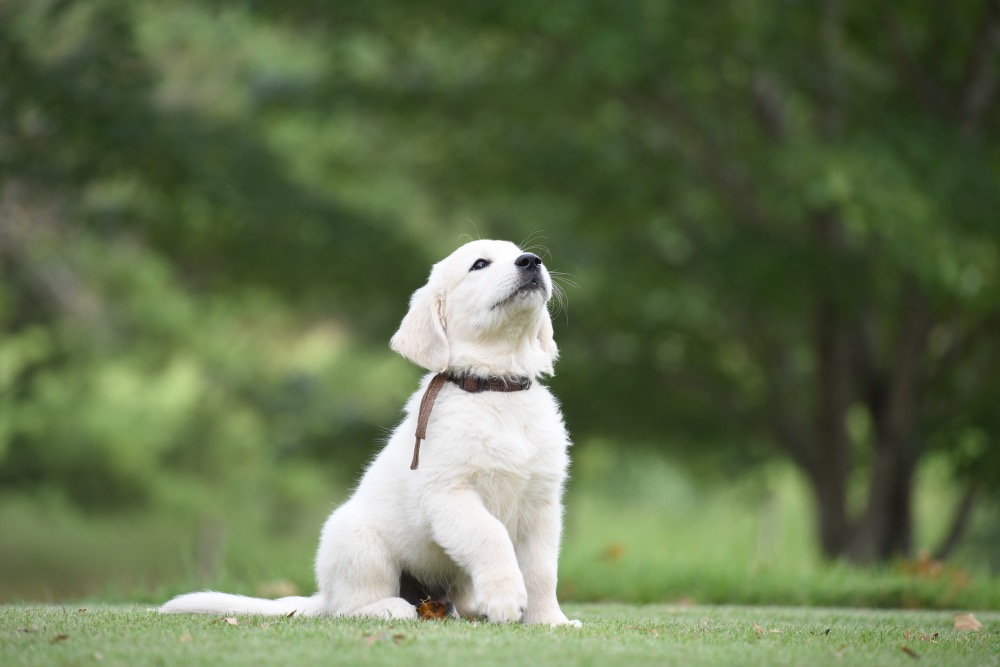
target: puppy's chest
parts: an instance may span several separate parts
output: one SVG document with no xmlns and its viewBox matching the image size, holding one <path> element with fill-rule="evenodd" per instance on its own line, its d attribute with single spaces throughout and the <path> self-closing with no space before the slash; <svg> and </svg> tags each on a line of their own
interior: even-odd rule
<svg viewBox="0 0 1000 667">
<path fill-rule="evenodd" d="M 530 399 L 527 394 L 465 394 L 460 392 L 451 394 L 434 417 L 428 432 L 454 464 L 516 475 L 531 475 L 537 467 L 547 468 L 554 464 L 552 460 L 565 455 L 567 440 L 561 416 L 556 408 L 547 401 L 538 402 Z"/>
<path fill-rule="evenodd" d="M 512 506 L 549 496 L 560 487 L 566 473 L 568 441 L 561 418 L 555 406 L 543 400 L 541 405 L 525 396 L 507 394 L 496 396 L 471 395 L 457 396 L 447 404 L 448 418 L 443 420 L 437 445 L 455 473 L 480 493 L 489 508 L 496 514 L 508 513 Z"/>
</svg>

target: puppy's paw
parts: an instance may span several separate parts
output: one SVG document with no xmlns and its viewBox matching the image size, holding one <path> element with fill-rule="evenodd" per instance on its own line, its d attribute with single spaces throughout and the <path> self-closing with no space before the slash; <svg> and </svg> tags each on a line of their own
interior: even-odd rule
<svg viewBox="0 0 1000 667">
<path fill-rule="evenodd" d="M 491 623 L 512 623 L 521 621 L 527 604 L 527 594 L 522 578 L 518 576 L 499 579 L 484 585 L 477 591 L 477 606 L 480 611 Z"/>
<path fill-rule="evenodd" d="M 523 615 L 523 608 L 514 596 L 505 596 L 501 597 L 495 597 L 487 602 L 484 607 L 484 611 L 487 618 L 491 623 L 513 623 L 520 622 Z"/>
<path fill-rule="evenodd" d="M 572 620 L 567 618 L 560 610 L 556 609 L 547 613 L 533 613 L 530 611 L 524 616 L 524 623 L 529 624 L 548 625 L 551 627 L 557 627 L 561 626 L 570 627 L 582 627 L 582 623 L 578 620 Z"/>
</svg>

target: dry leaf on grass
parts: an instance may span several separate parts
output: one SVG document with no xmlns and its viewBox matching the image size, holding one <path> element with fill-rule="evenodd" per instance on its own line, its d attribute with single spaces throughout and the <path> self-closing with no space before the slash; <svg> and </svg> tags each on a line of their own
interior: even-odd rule
<svg viewBox="0 0 1000 667">
<path fill-rule="evenodd" d="M 757 623 L 753 623 L 752 627 L 756 634 L 759 636 L 766 632 L 772 634 L 780 634 L 782 631 L 779 629 L 772 629 L 766 630 Z"/>
<path fill-rule="evenodd" d="M 909 640 L 912 638 L 922 641 L 936 642 L 939 636 L 939 633 L 930 634 L 920 631 L 913 633 L 907 628 L 904 632 L 904 639 Z"/>
<path fill-rule="evenodd" d="M 909 656 L 914 659 L 919 659 L 919 654 L 912 649 L 906 646 L 901 646 L 900 648 L 903 652 Z"/>
<path fill-rule="evenodd" d="M 954 629 L 960 631 L 979 631 L 982 627 L 982 623 L 976 619 L 972 613 L 959 613 L 954 615 Z"/>
<path fill-rule="evenodd" d="M 624 556 L 627 549 L 625 545 L 621 543 L 613 543 L 606 546 L 601 553 L 601 558 L 606 561 L 611 562 L 619 562 Z"/>
<path fill-rule="evenodd" d="M 363 639 L 365 643 L 366 647 L 372 647 L 380 643 L 389 643 L 400 644 L 407 639 L 403 633 L 398 633 L 391 635 L 387 633 L 383 633 L 378 635 L 366 635 Z"/>
<path fill-rule="evenodd" d="M 442 601 L 435 601 L 429 598 L 421 601 L 417 609 L 418 617 L 423 620 L 439 620 L 447 617 L 448 607 L 447 603 Z"/>
<path fill-rule="evenodd" d="M 212 624 L 220 623 L 224 625 L 234 626 L 238 626 L 240 621 L 235 617 L 225 617 L 221 618 L 213 619 Z"/>
<path fill-rule="evenodd" d="M 69 639 L 69 634 L 57 634 L 52 638 L 51 643 L 55 643 L 67 640 Z"/>
<path fill-rule="evenodd" d="M 285 618 L 292 618 L 297 612 L 297 610 L 293 610 L 285 616 L 287 617 Z"/>
</svg>

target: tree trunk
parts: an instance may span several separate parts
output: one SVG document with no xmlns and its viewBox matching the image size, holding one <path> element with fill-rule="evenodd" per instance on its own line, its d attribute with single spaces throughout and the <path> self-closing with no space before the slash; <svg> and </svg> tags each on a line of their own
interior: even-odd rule
<svg viewBox="0 0 1000 667">
<path fill-rule="evenodd" d="M 851 445 L 847 428 L 847 413 L 850 407 L 852 382 L 850 339 L 842 312 L 834 296 L 828 293 L 820 298 L 815 321 L 815 344 L 817 364 L 817 385 L 815 413 L 816 451 L 810 476 L 812 480 L 817 503 L 820 544 L 825 557 L 835 558 L 841 555 L 849 542 L 850 530 L 846 504 L 846 490 L 851 464 Z M 842 241 L 843 229 L 838 218 L 830 213 L 819 217 L 815 227 L 820 243 L 828 248 L 828 255 L 834 255 Z"/>
<path fill-rule="evenodd" d="M 879 382 L 875 391 L 869 391 L 869 408 L 875 428 L 873 467 L 868 503 L 861 523 L 850 548 L 850 559 L 861 563 L 886 560 L 893 556 L 912 556 L 912 502 L 913 480 L 917 466 L 920 448 L 915 436 L 915 429 L 922 376 L 920 364 L 930 323 L 919 289 L 912 283 L 904 286 L 903 304 L 891 373 L 888 382 Z"/>
<path fill-rule="evenodd" d="M 916 459 L 906 455 L 905 449 L 899 442 L 887 442 L 879 445 L 876 451 L 868 503 L 863 519 L 851 545 L 849 555 L 852 561 L 866 563 L 886 560 L 895 556 L 910 556 L 912 549 L 912 490 Z"/>
<path fill-rule="evenodd" d="M 976 497 L 976 487 L 971 483 L 967 488 L 954 514 L 949 531 L 934 555 L 934 559 L 943 560 L 949 558 L 953 551 L 957 547 L 965 533 L 972 515 Z"/>
</svg>

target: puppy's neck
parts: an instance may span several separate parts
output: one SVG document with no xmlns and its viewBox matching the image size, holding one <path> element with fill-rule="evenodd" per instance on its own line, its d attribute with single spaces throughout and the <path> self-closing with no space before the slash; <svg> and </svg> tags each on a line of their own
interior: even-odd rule
<svg viewBox="0 0 1000 667">
<path fill-rule="evenodd" d="M 474 375 L 480 377 L 525 377 L 533 379 L 546 374 L 552 375 L 552 359 L 537 345 L 532 345 L 529 340 L 523 339 L 514 344 L 508 341 L 496 341 L 453 344 L 447 372 L 453 375 Z"/>
</svg>

